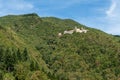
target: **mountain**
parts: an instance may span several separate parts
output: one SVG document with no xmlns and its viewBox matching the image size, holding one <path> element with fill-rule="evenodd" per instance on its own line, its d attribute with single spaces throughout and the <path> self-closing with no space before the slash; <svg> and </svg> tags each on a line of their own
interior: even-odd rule
<svg viewBox="0 0 120 80">
<path fill-rule="evenodd" d="M 119 80 L 120 78 L 120 45 L 119 38 L 96 29 L 88 27 L 70 19 L 63 19 L 52 17 L 39 17 L 37 14 L 33 13 L 32 14 L 14 15 L 9 15 L 1 17 L 0 18 L 0 80 Z"/>
</svg>

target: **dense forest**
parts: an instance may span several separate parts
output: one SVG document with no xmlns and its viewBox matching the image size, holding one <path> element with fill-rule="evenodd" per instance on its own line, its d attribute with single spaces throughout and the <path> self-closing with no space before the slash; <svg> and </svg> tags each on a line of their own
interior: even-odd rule
<svg viewBox="0 0 120 80">
<path fill-rule="evenodd" d="M 88 27 L 70 19 L 63 19 L 52 17 L 39 17 L 37 14 L 33 13 L 32 14 L 16 15 L 9 15 L 1 17 L 0 18 L 0 80 L 120 80 L 120 39 L 119 35 L 115 35 L 108 34 L 100 30 Z M 72 32 L 74 33 L 70 34 L 69 35 L 69 31 L 74 31 L 75 27 L 79 29 L 84 29 L 88 31 L 83 33 Z M 68 34 L 63 33 L 68 30 Z"/>
</svg>

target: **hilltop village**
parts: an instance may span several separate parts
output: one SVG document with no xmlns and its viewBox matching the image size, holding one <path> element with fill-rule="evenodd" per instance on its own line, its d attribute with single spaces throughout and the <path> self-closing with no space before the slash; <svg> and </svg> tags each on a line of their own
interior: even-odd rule
<svg viewBox="0 0 120 80">
<path fill-rule="evenodd" d="M 70 30 L 65 30 L 62 34 L 61 32 L 57 34 L 59 35 L 57 36 L 61 36 L 65 34 L 73 34 L 74 32 L 79 33 L 87 33 L 89 31 L 83 28 L 80 29 L 80 28 L 75 27 L 74 29 Z"/>
</svg>

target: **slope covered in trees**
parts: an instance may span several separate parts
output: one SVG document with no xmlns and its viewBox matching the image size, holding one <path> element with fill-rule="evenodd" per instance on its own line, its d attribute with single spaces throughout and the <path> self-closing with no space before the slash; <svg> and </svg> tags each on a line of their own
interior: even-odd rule
<svg viewBox="0 0 120 80">
<path fill-rule="evenodd" d="M 103 32 L 99 30 L 87 27 L 74 21 L 75 20 L 67 19 L 61 19 L 53 17 L 40 17 L 36 14 L 32 13 L 34 14 L 16 15 L 7 15 L 9 16 L 0 17 L 0 79 L 3 80 L 119 80 L 120 78 L 120 49 L 119 38 L 117 38 L 109 34 Z M 74 32 L 73 34 L 63 34 L 65 30 L 67 31 L 72 30 L 76 27 L 75 26 L 78 28 L 83 28 L 89 31 L 86 33 L 78 33 Z M 62 33 L 61 37 L 60 35 L 59 37 L 58 33 Z"/>
</svg>

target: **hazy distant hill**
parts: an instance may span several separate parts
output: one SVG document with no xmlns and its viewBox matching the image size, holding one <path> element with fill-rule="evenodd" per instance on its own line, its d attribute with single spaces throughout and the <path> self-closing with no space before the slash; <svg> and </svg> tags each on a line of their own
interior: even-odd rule
<svg viewBox="0 0 120 80">
<path fill-rule="evenodd" d="M 34 14 L 16 15 L 7 15 L 9 16 L 0 17 L 0 80 L 119 80 L 120 78 L 120 49 L 119 38 L 117 38 L 111 35 L 96 29 L 90 28 L 83 25 L 73 20 L 69 19 L 61 19 L 53 17 L 39 17 L 37 14 L 33 13 Z M 73 34 L 63 34 L 65 30 L 66 31 L 74 30 L 75 26 L 80 29 L 82 28 L 86 30 L 89 30 L 85 33 L 78 33 L 74 31 Z M 58 34 L 61 33 L 62 35 Z"/>
</svg>

